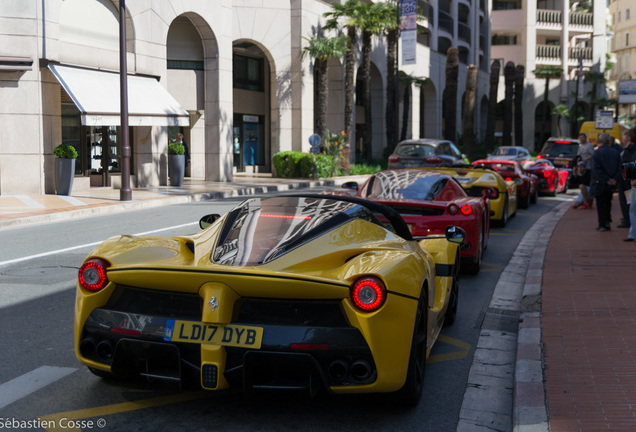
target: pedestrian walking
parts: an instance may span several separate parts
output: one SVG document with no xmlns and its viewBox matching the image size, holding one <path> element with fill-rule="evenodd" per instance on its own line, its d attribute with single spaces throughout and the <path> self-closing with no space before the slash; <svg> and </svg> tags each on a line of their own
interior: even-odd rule
<svg viewBox="0 0 636 432">
<path fill-rule="evenodd" d="M 611 229 L 611 203 L 613 194 L 622 177 L 621 169 L 622 167 L 620 154 L 609 145 L 609 134 L 603 133 L 598 136 L 599 147 L 593 154 L 592 174 L 591 183 L 591 193 L 596 198 L 597 208 L 598 225 L 596 229 L 599 231 L 607 231 Z"/>
<path fill-rule="evenodd" d="M 592 168 L 593 156 L 595 149 L 594 145 L 588 141 L 588 133 L 581 133 L 579 137 L 580 146 L 577 154 L 580 158 L 581 161 L 585 162 L 586 168 L 591 171 Z"/>
<path fill-rule="evenodd" d="M 629 212 L 630 206 L 627 200 L 627 193 L 630 193 L 631 189 L 631 184 L 630 180 L 622 179 L 622 177 L 618 185 L 618 192 L 619 200 L 622 216 L 621 222 L 618 226 L 618 228 L 630 228 L 631 225 Z M 624 131 L 621 141 L 621 148 L 622 146 L 621 159 L 623 164 L 636 161 L 636 140 L 636 129 L 631 129 L 625 132 Z"/>
</svg>

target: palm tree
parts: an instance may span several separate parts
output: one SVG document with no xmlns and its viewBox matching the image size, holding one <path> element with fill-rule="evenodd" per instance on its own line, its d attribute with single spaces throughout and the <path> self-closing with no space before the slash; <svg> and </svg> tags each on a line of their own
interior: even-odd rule
<svg viewBox="0 0 636 432">
<path fill-rule="evenodd" d="M 590 71 L 586 71 L 584 74 L 584 82 L 592 84 L 592 88 L 590 96 L 590 109 L 589 120 L 594 120 L 595 116 L 595 108 L 600 102 L 597 96 L 598 85 L 605 85 L 606 81 L 605 76 L 602 72 Z"/>
<path fill-rule="evenodd" d="M 443 107 L 445 123 L 444 138 L 453 142 L 456 142 L 456 122 L 458 77 L 459 59 L 459 52 L 457 48 L 452 47 L 447 50 L 447 57 L 445 73 L 446 73 L 446 87 L 443 94 Z"/>
<path fill-rule="evenodd" d="M 357 42 L 357 33 L 362 5 L 358 0 L 348 0 L 344 3 L 334 2 L 330 4 L 332 11 L 322 14 L 327 20 L 323 28 L 325 30 L 339 30 L 341 23 L 348 38 L 348 48 L 345 53 L 345 75 L 344 79 L 345 95 L 345 110 L 344 128 L 346 136 L 353 137 L 352 131 L 353 123 L 353 116 L 355 105 L 354 97 L 355 91 L 354 80 L 354 76 L 356 68 L 356 61 L 355 57 Z"/>
<path fill-rule="evenodd" d="M 477 151 L 476 147 L 474 126 L 475 104 L 477 89 L 478 66 L 470 65 L 468 68 L 466 80 L 466 88 L 464 97 L 463 118 L 463 136 L 464 152 L 468 155 L 469 159 L 475 159 Z"/>
<path fill-rule="evenodd" d="M 304 58 L 308 55 L 315 59 L 314 68 L 314 76 L 317 90 L 315 105 L 316 105 L 314 127 L 315 133 L 324 138 L 326 127 L 326 122 L 328 91 L 328 61 L 330 57 L 336 57 L 340 58 L 347 49 L 347 40 L 346 36 L 342 35 L 334 38 L 330 38 L 323 36 L 317 36 L 310 38 L 302 37 L 309 42 L 307 46 L 303 47 L 300 58 Z"/>
<path fill-rule="evenodd" d="M 364 106 L 365 114 L 365 126 L 363 134 L 363 147 L 366 154 L 367 160 L 370 164 L 372 157 L 372 139 L 371 128 L 372 122 L 370 92 L 371 64 L 372 37 L 383 33 L 387 15 L 392 14 L 393 10 L 388 8 L 385 3 L 372 3 L 362 6 L 359 22 L 362 30 L 362 36 L 361 40 L 362 44 L 362 59 L 360 69 L 361 86 L 359 95 L 360 99 L 360 105 Z"/>
<path fill-rule="evenodd" d="M 541 78 L 545 79 L 545 86 L 544 91 L 541 135 L 539 140 L 535 144 L 535 151 L 538 151 L 537 145 L 542 145 L 542 143 L 550 136 L 546 137 L 546 130 L 548 114 L 549 84 L 551 78 L 560 78 L 564 70 L 556 66 L 542 66 L 539 68 L 532 71 L 536 78 Z"/>
<path fill-rule="evenodd" d="M 514 123 L 515 127 L 515 146 L 523 146 L 523 95 L 524 81 L 525 69 L 523 65 L 517 65 L 515 71 L 515 111 L 514 109 L 515 121 Z"/>
<path fill-rule="evenodd" d="M 504 116 L 502 146 L 508 146 L 512 145 L 511 141 L 512 123 L 513 104 L 514 86 L 516 72 L 514 63 L 510 60 L 505 66 L 504 70 L 505 82 Z"/>
<path fill-rule="evenodd" d="M 560 104 L 553 108 L 551 115 L 556 116 L 557 118 L 557 124 L 558 132 L 559 136 L 564 136 L 562 135 L 561 126 L 561 119 L 564 118 L 568 119 L 570 115 L 569 109 L 568 109 L 566 105 Z"/>
<path fill-rule="evenodd" d="M 385 3 L 387 10 L 383 18 L 383 22 L 384 30 L 387 41 L 387 81 L 385 121 L 386 123 L 386 132 L 388 152 L 391 153 L 396 145 L 396 133 L 397 127 L 396 116 L 397 108 L 396 104 L 397 88 L 397 75 L 398 73 L 397 54 L 399 30 L 397 14 L 398 10 L 396 5 Z"/>
<path fill-rule="evenodd" d="M 498 92 L 499 77 L 501 65 L 499 61 L 493 61 L 491 65 L 490 79 L 489 100 L 486 135 L 485 140 L 485 147 L 484 151 L 488 154 L 494 149 L 494 136 L 495 132 L 496 116 Z"/>
<path fill-rule="evenodd" d="M 399 78 L 400 84 L 404 85 L 403 100 L 402 125 L 400 137 L 400 140 L 405 140 L 407 137 L 411 104 L 412 85 L 423 86 L 428 80 L 428 78 L 421 77 L 417 77 L 404 73 L 400 73 Z"/>
</svg>

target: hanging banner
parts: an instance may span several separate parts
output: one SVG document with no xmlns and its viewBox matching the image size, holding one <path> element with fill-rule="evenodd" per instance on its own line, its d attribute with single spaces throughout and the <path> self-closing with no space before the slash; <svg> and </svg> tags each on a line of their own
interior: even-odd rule
<svg viewBox="0 0 636 432">
<path fill-rule="evenodd" d="M 401 28 L 402 50 L 402 65 L 411 65 L 416 64 L 417 25 L 417 0 L 401 0 Z"/>
</svg>

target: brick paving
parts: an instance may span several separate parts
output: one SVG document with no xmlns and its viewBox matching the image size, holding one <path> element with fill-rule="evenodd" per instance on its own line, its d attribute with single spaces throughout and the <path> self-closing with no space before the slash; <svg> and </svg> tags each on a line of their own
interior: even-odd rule
<svg viewBox="0 0 636 432">
<path fill-rule="evenodd" d="M 544 263 L 542 290 L 542 336 L 545 386 L 550 432 L 636 431 L 636 266 L 636 242 L 622 242 L 629 230 L 615 228 L 621 218 L 617 200 L 614 196 L 612 214 L 614 221 L 612 230 L 608 232 L 596 232 L 597 219 L 595 210 L 568 210 L 557 225 L 549 244 Z"/>
</svg>

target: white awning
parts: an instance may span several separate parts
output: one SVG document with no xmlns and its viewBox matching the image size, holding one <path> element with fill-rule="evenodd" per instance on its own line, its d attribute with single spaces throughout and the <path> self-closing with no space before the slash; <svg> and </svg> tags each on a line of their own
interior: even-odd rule
<svg viewBox="0 0 636 432">
<path fill-rule="evenodd" d="M 81 123 L 86 126 L 119 126 L 121 122 L 120 115 L 120 77 L 118 73 L 101 71 L 58 65 L 48 65 L 50 69 L 66 92 L 73 101 L 81 113 Z M 156 79 L 129 75 L 127 83 L 128 93 L 128 118 L 129 126 L 189 126 L 189 114 L 168 92 Z"/>
</svg>

